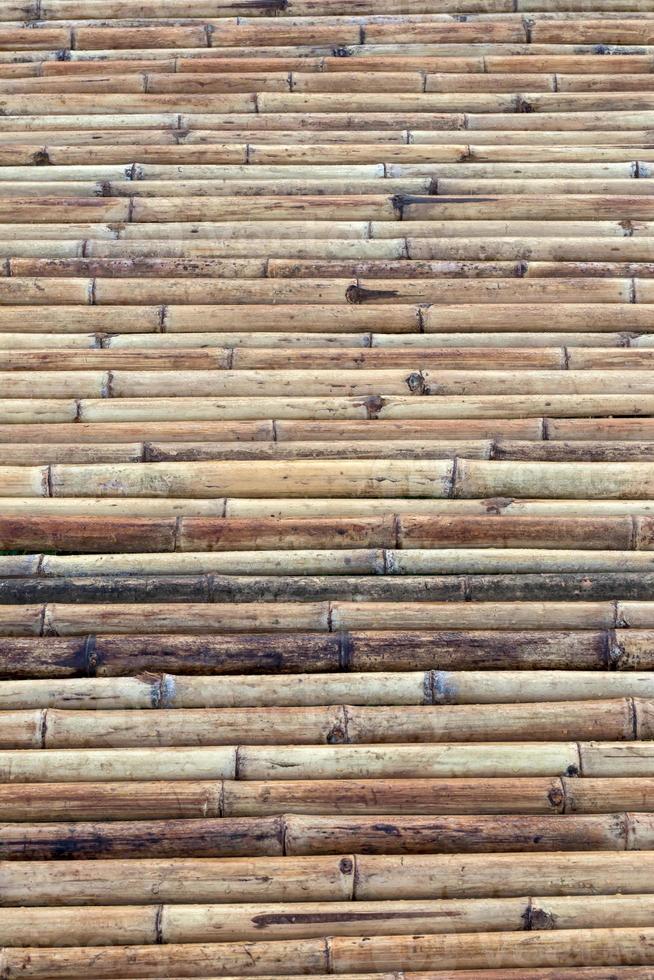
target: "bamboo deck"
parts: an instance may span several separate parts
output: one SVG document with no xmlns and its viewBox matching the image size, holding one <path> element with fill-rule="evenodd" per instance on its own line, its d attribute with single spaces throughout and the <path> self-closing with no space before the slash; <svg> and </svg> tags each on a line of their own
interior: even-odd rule
<svg viewBox="0 0 654 980">
<path fill-rule="evenodd" d="M 654 980 L 654 0 L 0 0 L 0 980 L 339 977 L 343 980 Z"/>
</svg>

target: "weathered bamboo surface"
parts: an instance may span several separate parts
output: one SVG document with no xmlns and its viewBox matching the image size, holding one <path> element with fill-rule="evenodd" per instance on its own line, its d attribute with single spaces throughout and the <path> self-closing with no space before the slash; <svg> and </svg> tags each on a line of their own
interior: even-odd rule
<svg viewBox="0 0 654 980">
<path fill-rule="evenodd" d="M 654 980 L 654 0 L 43 0 L 0 0 L 0 980 L 244 979 L 461 980 Z"/>
</svg>

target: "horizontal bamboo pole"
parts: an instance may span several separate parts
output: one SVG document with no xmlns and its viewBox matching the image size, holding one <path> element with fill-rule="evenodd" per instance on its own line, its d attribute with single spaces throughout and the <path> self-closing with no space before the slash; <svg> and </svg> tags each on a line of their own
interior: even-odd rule
<svg viewBox="0 0 654 980">
<path fill-rule="evenodd" d="M 277 856 L 285 853 L 283 838 L 286 826 L 282 817 L 232 818 L 156 821 L 62 824 L 50 823 L 34 827 L 32 836 L 28 833 L 26 825 L 0 824 L 0 854 L 4 860 L 36 859 L 48 861 L 62 859 L 106 859 L 141 856 L 146 842 L 148 856 L 156 857 L 240 857 Z M 309 830 L 306 845 L 297 843 L 289 853 L 330 854 L 329 846 L 323 847 L 318 840 L 321 830 L 317 828 L 316 843 L 311 843 L 313 831 Z M 597 820 L 606 822 L 606 818 L 579 818 L 592 823 L 586 828 L 609 847 L 609 827 L 593 826 L 592 821 Z M 571 845 L 571 849 L 577 849 L 578 842 Z M 614 847 L 620 843 L 616 835 Z M 564 849 L 566 845 L 563 839 L 560 849 Z M 408 842 L 412 832 L 408 827 Z"/>
<path fill-rule="evenodd" d="M 267 970 L 268 980 L 282 980 L 282 974 L 271 975 L 269 971 L 291 968 L 326 979 L 325 971 L 333 960 L 343 980 L 354 980 L 354 973 L 342 971 L 354 969 L 362 980 L 396 980 L 405 975 L 412 980 L 447 980 L 454 966 L 465 980 L 482 976 L 494 980 L 506 980 L 516 973 L 510 969 L 520 964 L 522 977 L 544 980 L 562 980 L 572 976 L 603 980 L 610 975 L 603 966 L 580 967 L 585 955 L 593 963 L 648 963 L 649 959 L 645 946 L 649 938 L 649 930 L 622 928 L 604 928 L 539 933 L 528 939 L 520 932 L 484 933 L 466 936 L 417 937 L 335 938 L 277 942 L 197 944 L 193 952 L 218 976 L 234 976 L 234 970 L 250 970 L 254 956 L 257 966 Z M 124 976 L 127 963 L 142 977 L 173 971 L 177 972 L 187 964 L 188 949 L 183 945 L 170 944 L 161 946 L 99 947 L 6 949 L 4 963 L 8 977 L 27 976 L 39 980 L 52 976 L 52 970 L 71 978 L 86 975 L 90 964 L 102 970 L 107 978 Z M 449 970 L 425 973 L 362 973 L 362 969 L 375 969 L 380 961 L 390 964 L 390 968 L 408 963 L 411 968 L 429 967 L 434 960 L 447 965 Z M 651 974 L 651 966 L 612 967 L 610 976 L 628 980 L 646 980 Z M 542 965 L 560 963 L 571 965 L 549 969 Z M 509 969 L 494 968 L 498 962 Z"/>
<path fill-rule="evenodd" d="M 403 348 L 419 349 L 425 351 L 480 348 L 491 349 L 506 346 L 510 348 L 548 350 L 568 346 L 569 352 L 597 348 L 624 349 L 626 345 L 633 350 L 651 347 L 652 335 L 646 332 L 633 337 L 616 331 L 603 333 L 590 331 L 565 334 L 560 332 L 544 335 L 531 332 L 502 334 L 498 332 L 488 333 L 401 334 L 355 333 L 345 335 L 329 332 L 304 335 L 285 332 L 239 333 L 225 333 L 219 341 L 231 349 L 265 348 L 271 350 L 320 349 L 325 351 L 336 345 L 343 350 L 371 348 L 375 350 L 390 348 L 406 353 Z M 120 334 L 109 336 L 80 333 L 65 335 L 0 333 L 0 349 L 47 349 L 59 343 L 63 351 L 67 348 L 97 348 L 100 342 L 105 349 L 194 349 L 213 346 L 217 339 L 214 334 L 199 332 L 161 335 L 153 334 Z"/>
<path fill-rule="evenodd" d="M 594 469 L 593 464 L 557 463 L 524 463 L 517 466 L 500 462 L 466 461 L 462 460 L 458 472 L 455 496 L 531 496 L 550 497 L 581 496 L 627 498 L 642 497 L 648 494 L 648 464 L 604 464 Z M 566 478 L 569 474 L 575 480 L 574 493 L 566 487 Z M 512 468 L 513 478 L 509 480 L 505 465 Z"/>
<path fill-rule="evenodd" d="M 30 503 L 27 509 L 30 514 L 41 514 L 56 513 L 61 515 L 87 513 L 111 515 L 116 512 L 116 501 L 110 499 L 74 498 L 67 500 L 63 497 L 56 500 L 52 498 L 22 498 L 8 498 L 4 498 L 3 508 L 7 514 L 13 513 L 20 514 L 25 513 L 25 502 L 29 499 Z M 216 516 L 223 513 L 225 506 L 225 500 L 220 498 L 200 500 L 195 499 L 180 499 L 150 498 L 138 500 L 134 499 L 128 504 L 127 511 L 133 516 L 177 516 L 183 512 L 197 516 Z M 122 505 L 117 511 L 125 514 L 125 509 Z"/>
<path fill-rule="evenodd" d="M 222 675 L 258 671 L 285 674 L 347 670 L 374 672 L 441 669 L 495 670 L 499 661 L 505 669 L 605 670 L 611 666 L 627 670 L 649 670 L 654 659 L 654 638 L 651 630 L 551 630 L 548 622 L 546 629 L 518 631 L 513 623 L 503 630 L 462 629 L 459 623 L 453 630 L 405 632 L 404 625 L 396 631 L 380 630 L 330 633 L 280 632 L 203 634 L 138 633 L 95 635 L 82 631 L 78 637 L 4 637 L 2 648 L 2 674 L 6 678 L 93 676 L 117 677 L 137 672 L 176 672 L 181 674 Z M 138 628 L 143 630 L 143 606 Z"/>
<path fill-rule="evenodd" d="M 379 827 L 379 820 L 370 817 L 286 816 L 271 818 L 229 818 L 171 821 L 47 824 L 36 827 L 12 824 L 0 825 L 0 855 L 3 860 L 52 860 L 64 856 L 77 860 L 139 857 L 143 852 L 143 840 L 147 840 L 149 858 L 233 857 L 329 855 L 351 849 L 373 854 L 543 852 L 570 851 L 618 851 L 626 849 L 647 849 L 652 844 L 652 817 L 647 814 L 610 814 L 590 816 L 503 817 L 465 816 L 433 818 L 409 816 L 392 819 L 389 825 Z"/>
<path fill-rule="evenodd" d="M 572 302 L 542 305 L 537 304 L 515 305 L 507 303 L 488 305 L 467 304 L 463 306 L 447 305 L 434 305 L 424 312 L 425 329 L 428 333 L 455 330 L 465 332 L 496 330 L 526 331 L 537 329 L 568 331 L 587 329 L 590 320 L 596 331 L 622 329 L 639 331 L 647 326 L 647 308 L 634 304 L 629 305 L 609 306 L 599 303 L 584 304 L 576 296 Z"/>
<path fill-rule="evenodd" d="M 166 900 L 195 902 L 300 901 L 344 901 L 352 898 L 354 871 L 353 857 L 312 856 L 288 861 L 279 857 L 204 859 L 166 859 L 89 862 L 7 862 L 2 865 L 3 886 L 6 890 L 2 905 L 9 906 L 21 901 L 19 897 L 35 871 L 42 871 L 43 875 L 32 899 L 21 903 L 27 905 L 123 904 L 119 894 L 123 888 L 133 892 L 132 904 L 154 904 Z M 93 874 L 93 880 L 85 884 L 78 880 L 85 867 Z M 157 898 L 158 882 L 162 890 Z M 170 874 L 169 885 L 163 880 Z"/>
<path fill-rule="evenodd" d="M 457 776 L 560 775 L 579 768 L 580 750 L 575 742 L 428 744 L 396 745 L 391 748 L 374 746 L 326 745 L 262 746 L 191 747 L 50 749 L 47 753 L 26 749 L 3 749 L 0 753 L 0 771 L 5 779 L 13 782 L 36 783 L 54 780 L 73 783 L 83 781 L 206 779 L 226 776 L 233 779 L 238 762 L 238 777 L 248 780 L 267 780 L 285 777 L 301 780 L 312 779 L 407 778 Z M 615 775 L 615 766 L 623 764 L 628 775 L 649 776 L 652 771 L 652 752 L 642 742 L 632 745 L 604 742 L 583 753 L 591 776 Z"/>
<path fill-rule="evenodd" d="M 5 710 L 0 715 L 0 746 L 7 749 L 97 747 L 224 745 L 242 741 L 257 745 L 290 745 L 360 743 L 420 743 L 493 741 L 540 740 L 596 739 L 607 741 L 650 737 L 652 706 L 648 699 L 612 699 L 603 700 L 504 704 L 500 712 L 495 705 L 385 706 L 338 706 L 230 708 L 185 708 L 159 715 L 153 730 L 151 711 L 138 708 L 88 711 L 51 708 L 39 710 Z"/>
<path fill-rule="evenodd" d="M 649 629 L 654 623 L 654 605 L 651 601 L 561 602 L 528 601 L 520 603 L 484 602 L 472 606 L 464 602 L 419 602 L 407 603 L 338 601 L 334 602 L 279 603 L 273 606 L 265 602 L 233 603 L 180 603 L 144 604 L 126 603 L 70 604 L 66 603 L 38 604 L 16 608 L 0 606 L 0 627 L 4 636 L 55 635 L 86 635 L 90 632 L 110 634 L 130 634 L 142 627 L 145 615 L 149 634 L 186 633 L 199 634 L 281 631 L 404 630 L 549 630 L 554 616 L 560 630 L 612 629 L 618 626 Z"/>
<path fill-rule="evenodd" d="M 170 575 L 133 573 L 127 578 L 117 578 L 112 569 L 120 570 L 118 563 L 94 574 L 74 575 L 53 575 L 47 578 L 20 579 L 9 576 L 0 580 L 1 602 L 67 602 L 74 593 L 80 602 L 211 602 L 334 601 L 349 600 L 366 603 L 393 602 L 450 602 L 463 600 L 506 602 L 539 600 L 545 589 L 550 600 L 563 601 L 613 601 L 618 596 L 630 600 L 649 600 L 654 573 L 630 571 L 525 572 L 487 572 L 391 577 L 323 574 L 319 575 L 294 574 L 246 575 L 193 573 Z"/>
<path fill-rule="evenodd" d="M 58 516 L 88 514 L 142 517 L 161 516 L 219 516 L 226 512 L 231 516 L 242 517 L 341 517 L 345 516 L 360 517 L 388 514 L 388 511 L 437 516 L 498 514 L 502 513 L 529 516 L 617 516 L 654 512 L 654 502 L 646 498 L 635 500 L 573 498 L 543 499 L 495 498 L 490 504 L 481 499 L 374 498 L 204 498 L 162 498 L 150 497 L 134 498 L 84 497 L 56 498 L 22 497 L 3 497 L 3 512 L 8 515 L 24 516 L 37 514 Z"/>
<path fill-rule="evenodd" d="M 50 468 L 52 496 L 186 496 L 213 497 L 257 495 L 265 488 L 269 494 L 287 492 L 293 478 L 293 496 L 318 496 L 326 491 L 335 496 L 390 496 L 399 493 L 409 496 L 447 496 L 453 465 L 446 461 L 429 461 L 418 465 L 399 461 L 384 461 L 382 467 L 374 461 L 347 461 L 335 463 L 315 461 L 265 463 L 254 473 L 247 462 L 179 464 L 171 463 L 115 466 L 108 469 L 99 464 L 95 466 L 58 465 Z M 6 496 L 27 495 L 45 496 L 42 488 L 43 473 L 35 468 L 15 475 L 9 466 L 0 470 L 0 488 Z M 640 464 L 632 464 L 621 471 L 620 482 L 626 484 L 630 474 Z M 624 491 L 613 496 L 630 496 Z M 525 467 L 535 464 L 520 464 Z"/>
<path fill-rule="evenodd" d="M 37 422 L 33 424 L 14 423 L 0 426 L 0 442 L 5 445 L 15 442 L 22 445 L 46 443 L 50 445 L 68 444 L 74 441 L 78 444 L 92 444 L 131 443 L 151 438 L 161 444 L 168 441 L 191 442 L 215 441 L 224 444 L 233 441 L 272 441 L 274 434 L 272 421 L 262 419 L 249 421 L 158 423 L 127 423 L 89 424 L 81 422 L 67 423 Z M 462 435 L 467 438 L 484 438 L 494 431 L 507 431 L 510 436 L 529 438 L 533 433 L 536 438 L 541 430 L 537 422 L 504 421 L 490 425 L 484 422 L 476 423 L 466 423 Z M 426 438 L 438 437 L 441 430 L 444 439 L 449 437 L 451 423 L 424 423 Z M 407 430 L 407 423 L 390 424 L 390 429 L 383 425 L 379 435 L 402 438 L 402 432 Z M 329 423 L 323 423 L 323 438 L 336 439 L 342 438 L 337 428 L 330 428 Z M 284 438 L 292 438 L 293 427 L 287 429 L 285 423 Z M 356 426 L 351 436 L 358 438 L 359 430 Z M 413 434 L 409 427 L 408 438 Z"/>
<path fill-rule="evenodd" d="M 294 905 L 275 903 L 233 905 L 161 906 L 160 932 L 166 942 L 226 942 L 243 940 L 309 938 L 329 934 L 356 935 L 371 921 L 379 922 L 384 934 L 403 934 L 412 919 L 423 933 L 447 931 L 447 912 L 460 915 L 469 932 L 494 928 L 518 930 L 523 927 L 522 915 L 535 905 L 526 898 L 458 901 L 360 903 L 354 908 L 351 902 L 305 903 L 300 915 Z M 157 907 L 139 906 L 121 906 L 89 907 L 80 906 L 57 909 L 61 928 L 56 930 L 54 910 L 45 907 L 21 911 L 25 917 L 21 923 L 14 909 L 4 911 L 3 945 L 34 945 L 35 933 L 42 946 L 77 946 L 99 944 L 101 940 L 110 938 L 114 930 L 120 934 L 123 946 L 155 942 Z M 552 908 L 575 909 L 574 899 L 551 902 Z M 647 905 L 647 896 L 638 896 Z"/>
<path fill-rule="evenodd" d="M 225 815 L 272 815 L 288 809 L 305 814 L 405 814 L 409 806 L 414 813 L 426 814 L 587 813 L 615 813 L 627 802 L 642 811 L 651 810 L 651 779 L 633 776 L 628 778 L 564 777 L 560 780 L 530 777 L 508 778 L 496 776 L 492 778 L 423 778 L 331 780 L 248 782 L 224 783 L 223 805 Z M 35 784 L 30 787 L 37 809 L 33 814 L 48 813 L 44 787 Z M 18 813 L 18 819 L 27 820 L 31 811 L 21 804 L 21 788 L 16 784 L 17 804 L 10 807 L 9 814 Z M 129 784 L 124 784 L 122 807 L 133 813 L 136 804 L 137 786 L 129 797 Z M 63 784 L 56 794 L 57 807 L 53 814 L 60 814 L 63 803 L 62 791 L 74 793 L 74 784 Z M 147 793 L 150 784 L 144 782 L 145 794 L 139 813 L 154 815 Z M 105 799 L 103 812 L 115 812 L 118 806 Z M 82 812 L 97 815 L 93 801 Z M 85 804 L 71 795 L 71 801 L 78 809 Z M 97 784 L 98 797 L 101 801 L 103 784 Z"/>
<path fill-rule="evenodd" d="M 646 499 L 651 496 L 651 463 L 611 463 L 513 462 L 460 459 L 454 479 L 454 496 L 467 499 L 497 497 L 575 498 Z M 236 495 L 240 497 L 258 497 L 263 488 L 253 485 L 249 464 L 236 462 L 228 463 L 172 463 L 128 464 L 109 467 L 102 465 L 55 465 L 50 468 L 51 495 L 68 497 L 85 496 L 163 496 L 212 498 Z M 445 460 L 425 461 L 414 467 L 400 460 L 328 461 L 301 461 L 262 462 L 268 494 L 281 497 L 288 490 L 288 481 L 294 477 L 293 496 L 319 497 L 327 488 L 334 497 L 391 497 L 400 490 L 407 496 L 442 498 L 450 496 L 452 483 L 452 463 Z M 7 467 L 0 469 L 0 485 L 4 496 L 49 496 L 48 472 L 46 467 Z"/>
<path fill-rule="evenodd" d="M 490 933 L 458 937 L 444 936 L 427 938 L 424 942 L 420 940 L 388 938 L 354 940 L 343 937 L 334 939 L 331 944 L 332 961 L 337 970 L 374 968 L 380 961 L 392 968 L 408 966 L 412 969 L 428 969 L 435 961 L 446 968 L 454 969 L 466 967 L 482 970 L 486 967 L 517 967 L 595 964 L 649 964 L 650 956 L 647 950 L 648 930 L 610 929 L 564 930 L 557 932 L 538 932 L 531 939 L 519 933 Z"/>
<path fill-rule="evenodd" d="M 282 688 L 276 675 L 222 677 L 218 680 L 210 676 L 192 677 L 168 674 L 135 677 L 49 680 L 4 680 L 0 691 L 0 709 L 7 710 L 34 708 L 93 709 L 206 708 L 337 704 L 354 705 L 489 704 L 528 702 L 580 701 L 624 697 L 649 698 L 654 691 L 654 683 L 647 672 L 598 673 L 591 671 L 430 671 L 329 674 L 299 674 L 286 677 Z"/>
<path fill-rule="evenodd" d="M 544 929 L 550 921 L 558 928 L 593 928 L 646 926 L 651 896 L 584 896 L 583 901 L 575 897 L 445 900 L 414 902 L 339 903 L 307 903 L 299 915 L 292 905 L 273 903 L 191 906 L 167 905 L 161 906 L 160 930 L 165 942 L 206 942 L 312 937 L 326 935 L 357 935 L 371 920 L 379 923 L 381 935 L 401 935 L 411 931 L 434 934 L 450 932 L 447 915 L 455 916 L 464 924 L 466 932 L 519 931 L 530 922 L 532 930 Z M 35 932 L 43 946 L 79 946 L 96 944 L 117 929 L 125 946 L 155 942 L 157 909 L 145 906 L 78 906 L 53 910 L 45 907 L 19 911 L 8 909 L 3 913 L 4 935 L 11 938 L 10 946 L 33 945 Z M 413 930 L 408 929 L 411 919 L 415 924 Z"/>
<path fill-rule="evenodd" d="M 236 751 L 234 746 L 196 749 L 169 747 L 162 749 L 92 749 L 85 752 L 62 750 L 64 754 L 57 757 L 51 752 L 47 753 L 47 766 L 50 776 L 59 781 L 74 783 L 80 781 L 84 768 L 93 781 L 112 782 L 118 780 L 146 779 L 161 780 L 212 779 L 226 777 L 235 778 Z M 26 750 L 30 755 L 5 757 L 6 768 L 2 770 L 2 758 L 0 754 L 0 769 L 7 780 L 12 770 L 18 782 L 47 782 L 45 770 L 34 756 L 42 754 Z"/>
<path fill-rule="evenodd" d="M 370 855 L 294 858 L 291 862 L 283 858 L 163 859 L 118 860 L 98 862 L 2 862 L 3 905 L 122 905 L 127 894 L 133 904 L 204 902 L 311 901 L 376 900 L 497 897 L 523 896 L 537 877 L 540 896 L 561 895 L 563 874 L 567 895 L 607 894 L 619 883 L 620 890 L 631 895 L 651 892 L 651 851 L 632 852 L 552 852 L 545 854 L 500 854 L 468 855 L 462 868 L 458 855 Z M 557 935 L 557 930 L 545 930 L 543 936 Z M 443 882 L 445 876 L 451 884 L 451 891 Z"/>
<path fill-rule="evenodd" d="M 487 371 L 465 369 L 454 370 L 429 366 L 429 356 L 424 357 L 425 367 L 420 368 L 421 354 L 412 350 L 413 370 L 408 367 L 338 370 L 334 367 L 278 370 L 273 356 L 271 370 L 159 370 L 145 363 L 144 370 L 117 369 L 111 372 L 83 369 L 84 356 L 79 370 L 0 371 L 0 388 L 6 398 L 26 399 L 36 383 L 45 398 L 78 397 L 82 399 L 162 399 L 167 392 L 171 398 L 186 398 L 191 381 L 199 398 L 245 397 L 248 391 L 256 398 L 265 399 L 258 404 L 273 416 L 275 407 L 284 404 L 279 399 L 364 396 L 383 401 L 383 405 L 370 404 L 371 415 L 384 417 L 383 409 L 389 405 L 391 418 L 393 409 L 407 404 L 406 399 L 416 395 L 447 396 L 501 396 L 518 399 L 524 395 L 596 395 L 603 389 L 610 395 L 648 396 L 653 393 L 649 352 L 638 352 L 633 359 L 638 366 L 629 365 L 620 370 L 545 370 L 526 368 L 523 372 L 494 367 L 492 353 Z M 418 419 L 425 403 L 416 409 Z M 297 396 L 296 391 L 306 391 L 306 396 Z"/>
<path fill-rule="evenodd" d="M 403 814 L 410 805 L 413 814 L 503 814 L 509 811 L 518 814 L 550 814 L 563 812 L 565 798 L 569 797 L 575 812 L 615 812 L 621 808 L 615 793 L 623 792 L 625 800 L 646 808 L 651 781 L 643 778 L 621 779 L 586 779 L 578 792 L 570 790 L 565 795 L 561 779 L 530 777 L 493 779 L 388 779 L 338 781 L 326 780 L 227 783 L 219 779 L 212 780 L 52 783 L 7 784 L 0 789 L 0 812 L 4 820 L 22 823 L 68 819 L 94 821 L 137 820 L 180 820 L 226 816 L 274 816 L 287 810 L 307 814 Z"/>
<path fill-rule="evenodd" d="M 229 348 L 224 342 L 202 350 L 184 349 L 174 351 L 141 349 L 131 350 L 97 349 L 73 352 L 41 350 L 32 352 L 18 351 L 0 352 L 0 371 L 30 371 L 101 369 L 122 370 L 168 370 L 174 368 L 202 371 L 219 368 L 234 370 L 317 369 L 326 370 L 330 368 L 389 369 L 393 367 L 421 367 L 446 370 L 541 370 L 614 369 L 636 369 L 648 367 L 654 362 L 654 351 L 644 350 L 588 351 L 568 346 L 569 369 L 566 365 L 565 351 L 553 345 L 546 348 L 506 348 L 479 352 L 475 350 L 450 351 L 441 348 L 416 350 L 410 346 L 406 348 L 350 350 L 346 348 L 291 350 Z"/>
<path fill-rule="evenodd" d="M 371 458 L 396 459 L 452 459 L 457 456 L 476 458 L 575 460 L 650 460 L 654 455 L 653 446 L 628 443 L 615 445 L 603 443 L 587 445 L 581 442 L 571 449 L 554 443 L 546 448 L 531 443 L 498 445 L 485 441 L 407 443 L 403 442 L 342 442 L 336 445 L 294 442 L 279 447 L 274 444 L 188 443 L 78 444 L 2 444 L 0 449 L 5 463 L 13 465 L 35 465 L 61 463 L 84 463 L 197 461 L 287 459 Z"/>
<path fill-rule="evenodd" d="M 420 775 L 438 776 L 496 776 L 512 774 L 529 775 L 557 775 L 579 770 L 589 776 L 633 775 L 646 776 L 652 771 L 651 749 L 643 742 L 628 744 L 617 742 L 580 743 L 579 758 L 575 760 L 577 743 L 539 743 L 535 759 L 533 747 L 526 743 L 507 743 L 430 746 L 422 745 L 419 752 L 412 746 L 395 745 L 392 750 L 380 750 L 375 746 L 312 746 L 284 747 L 284 773 L 298 779 L 321 778 L 361 778 L 372 775 L 384 778 L 415 778 Z M 274 779 L 279 765 L 280 748 L 262 746 L 241 748 L 239 752 L 239 777 L 246 779 Z M 32 781 L 44 781 L 35 777 L 39 772 L 38 761 L 34 761 L 32 770 L 23 770 Z M 469 753 L 473 746 L 478 755 L 473 759 Z M 55 759 L 54 750 L 47 754 L 50 759 Z M 422 760 L 422 769 L 417 760 L 418 755 Z M 16 761 L 21 750 L 15 750 Z"/>
<path fill-rule="evenodd" d="M 194 443 L 197 449 L 204 441 L 224 445 L 231 442 L 284 443 L 311 443 L 319 449 L 321 444 L 356 443 L 365 451 L 365 443 L 384 444 L 391 442 L 415 444 L 432 442 L 456 445 L 466 441 L 504 445 L 540 442 L 546 433 L 548 442 L 569 442 L 573 440 L 596 442 L 654 441 L 654 423 L 648 418 L 623 418 L 564 420 L 533 417 L 522 419 L 402 419 L 376 420 L 373 428 L 369 419 L 325 420 L 283 419 L 267 419 L 247 420 L 152 422 L 143 419 L 136 422 L 59 422 L 10 423 L 0 426 L 0 443 L 66 445 L 72 442 L 94 444 L 135 443 L 145 439 L 161 450 L 166 443 Z"/>
<path fill-rule="evenodd" d="M 286 677 L 282 689 L 275 675 L 223 677 L 217 683 L 209 675 L 196 678 L 166 674 L 119 678 L 95 678 L 91 680 L 27 681 L 4 681 L 0 689 L 0 708 L 5 709 L 40 707 L 55 707 L 73 709 L 111 708 L 242 707 L 261 705 L 313 705 L 331 703 L 423 704 L 432 702 L 430 673 L 416 671 L 409 673 L 347 674 L 342 676 L 327 674 L 299 674 Z M 590 682 L 604 697 L 614 687 L 632 694 L 647 691 L 648 674 L 610 675 L 605 683 L 590 673 Z"/>
<path fill-rule="evenodd" d="M 240 575 L 188 574 L 168 575 L 136 574 L 134 569 L 126 576 L 117 576 L 105 567 L 104 574 L 54 575 L 47 578 L 0 578 L 0 598 L 3 603 L 65 602 L 74 595 L 79 602 L 194 602 L 323 601 L 354 600 L 360 602 L 467 601 L 527 601 L 538 599 L 545 593 L 552 600 L 568 601 L 581 599 L 589 601 L 614 600 L 616 596 L 632 600 L 649 600 L 654 582 L 654 572 L 521 572 L 473 574 L 416 575 L 396 577 L 381 577 L 377 575 Z"/>
<path fill-rule="evenodd" d="M 158 332 L 161 328 L 179 335 L 208 328 L 217 333 L 233 332 L 234 316 L 244 316 L 244 310 L 238 305 L 141 306 L 128 304 L 115 307 L 50 306 L 46 308 L 27 304 L 0 308 L 0 328 L 4 331 L 30 332 L 55 329 L 64 334 L 91 328 L 103 334 L 124 333 L 147 334 Z M 301 330 L 313 333 L 326 330 L 342 333 L 365 333 L 373 328 L 378 331 L 410 333 L 419 331 L 418 307 L 406 305 L 367 308 L 351 305 L 329 305 L 303 304 L 301 310 L 292 304 L 267 305 L 256 306 L 256 317 L 248 316 L 248 329 L 254 332 L 293 328 L 299 322 Z"/>
<path fill-rule="evenodd" d="M 72 820 L 90 821 L 151 820 L 183 820 L 214 817 L 274 816 L 289 810 L 299 815 L 406 815 L 409 809 L 415 815 L 507 814 L 616 813 L 626 804 L 643 812 L 651 812 L 651 777 L 609 778 L 496 777 L 489 778 L 422 778 L 380 779 L 264 781 L 235 782 L 186 780 L 182 781 L 74 782 L 13 783 L 0 788 L 0 813 L 4 820 L 24 823 Z"/>
<path fill-rule="evenodd" d="M 250 575 L 262 577 L 292 579 L 298 576 L 381 575 L 414 575 L 426 578 L 453 575 L 576 574 L 615 575 L 634 573 L 654 573 L 654 557 L 648 552 L 558 550 L 522 548 L 472 548 L 415 549 L 400 550 L 370 549 L 242 550 L 225 552 L 143 553 L 43 556 L 40 571 L 45 578 L 65 578 L 135 574 L 139 575 L 174 576 L 215 574 L 225 580 Z M 412 585 L 386 583 L 378 588 L 391 596 L 412 590 Z M 302 599 L 302 585 L 298 583 L 297 593 Z"/>
</svg>

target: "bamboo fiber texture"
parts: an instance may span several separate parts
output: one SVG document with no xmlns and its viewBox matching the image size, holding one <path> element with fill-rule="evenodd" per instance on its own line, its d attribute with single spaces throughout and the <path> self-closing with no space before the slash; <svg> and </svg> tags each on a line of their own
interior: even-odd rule
<svg viewBox="0 0 654 980">
<path fill-rule="evenodd" d="M 654 980 L 654 1 L 644 0 L 0 0 L 0 980 L 152 980 L 329 977 L 359 980 Z"/>
</svg>

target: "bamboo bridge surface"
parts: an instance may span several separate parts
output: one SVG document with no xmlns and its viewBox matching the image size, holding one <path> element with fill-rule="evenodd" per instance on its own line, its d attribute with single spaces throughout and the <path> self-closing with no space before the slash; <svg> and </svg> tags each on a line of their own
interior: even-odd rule
<svg viewBox="0 0 654 980">
<path fill-rule="evenodd" d="M 0 980 L 103 980 L 331 976 L 365 980 L 654 980 L 654 0 L 0 0 Z"/>
</svg>

